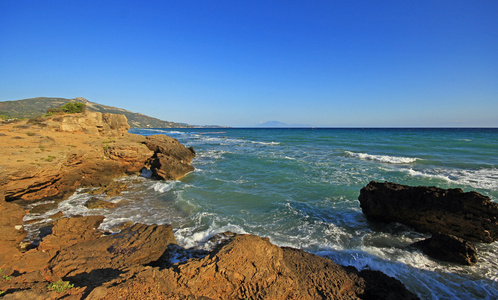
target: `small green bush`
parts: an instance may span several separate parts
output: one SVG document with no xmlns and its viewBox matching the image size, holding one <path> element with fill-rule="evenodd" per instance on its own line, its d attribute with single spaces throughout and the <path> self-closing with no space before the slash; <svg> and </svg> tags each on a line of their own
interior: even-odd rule
<svg viewBox="0 0 498 300">
<path fill-rule="evenodd" d="M 47 114 L 44 116 L 47 116 L 55 114 L 59 114 L 70 113 L 70 114 L 75 113 L 81 113 L 85 111 L 86 109 L 86 104 L 79 102 L 69 102 L 59 107 L 55 108 L 51 108 L 47 110 Z"/>
<path fill-rule="evenodd" d="M 85 111 L 86 106 L 84 103 L 76 102 L 71 102 L 64 104 L 61 108 L 64 112 L 69 113 L 80 113 Z"/>
<path fill-rule="evenodd" d="M 58 281 L 51 283 L 46 287 L 50 290 L 51 290 L 55 291 L 59 293 L 65 292 L 67 290 L 75 286 L 74 285 L 69 283 L 71 282 L 67 281 L 58 280 Z"/>
</svg>

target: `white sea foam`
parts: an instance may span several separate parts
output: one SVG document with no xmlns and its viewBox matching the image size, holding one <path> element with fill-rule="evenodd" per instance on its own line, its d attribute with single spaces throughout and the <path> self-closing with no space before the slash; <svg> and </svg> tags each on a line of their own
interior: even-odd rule
<svg viewBox="0 0 498 300">
<path fill-rule="evenodd" d="M 280 145 L 280 142 L 269 142 L 255 141 L 251 141 L 251 143 L 255 144 L 266 145 L 271 146 Z"/>
<path fill-rule="evenodd" d="M 466 185 L 476 188 L 489 189 L 494 191 L 498 190 L 498 169 L 494 168 L 473 170 L 451 169 L 435 168 L 437 169 L 423 170 L 408 169 L 405 171 L 412 176 L 417 177 L 428 177 L 447 181 L 455 184 Z"/>
<path fill-rule="evenodd" d="M 223 233 L 228 231 L 240 234 L 248 234 L 241 226 L 237 225 L 229 224 L 224 226 L 218 227 L 214 221 L 207 229 L 198 231 L 196 228 L 184 228 L 176 230 L 175 235 L 176 240 L 179 245 L 185 248 L 194 248 L 199 249 L 210 250 L 211 244 L 204 243 L 211 238 L 218 234 Z"/>
<path fill-rule="evenodd" d="M 174 188 L 174 187 L 176 183 L 175 181 L 158 181 L 151 187 L 154 191 L 162 193 L 169 191 Z"/>
<path fill-rule="evenodd" d="M 394 156 L 382 155 L 374 155 L 366 153 L 358 153 L 349 151 L 345 151 L 346 154 L 352 157 L 353 157 L 365 160 L 371 160 L 380 162 L 384 163 L 399 164 L 408 164 L 413 163 L 421 158 L 403 157 Z"/>
<path fill-rule="evenodd" d="M 448 269 L 447 265 L 442 265 L 417 251 L 389 247 L 383 248 L 363 246 L 356 249 L 329 252 L 325 251 L 316 254 L 330 258 L 338 264 L 349 266 L 353 266 L 359 270 L 366 269 L 378 270 L 401 281 L 413 292 L 417 293 L 420 298 L 425 299 L 438 299 L 442 296 L 449 299 L 492 299 L 498 290 L 498 283 L 490 280 L 484 279 L 469 281 L 468 276 L 463 276 L 454 270 Z M 465 273 L 471 273 L 473 269 L 470 267 L 458 267 L 462 269 L 467 268 Z"/>
</svg>

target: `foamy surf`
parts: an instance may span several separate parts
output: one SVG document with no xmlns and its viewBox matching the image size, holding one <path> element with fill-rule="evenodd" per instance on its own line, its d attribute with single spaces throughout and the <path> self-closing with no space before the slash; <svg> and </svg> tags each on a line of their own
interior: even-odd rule
<svg viewBox="0 0 498 300">
<path fill-rule="evenodd" d="M 415 162 L 421 158 L 403 157 L 394 156 L 382 155 L 374 155 L 366 153 L 358 153 L 349 151 L 345 151 L 346 154 L 351 157 L 358 158 L 364 160 L 369 160 L 376 161 L 384 163 L 397 164 L 410 164 Z"/>
<path fill-rule="evenodd" d="M 443 168 L 435 168 L 433 169 L 427 169 L 421 170 L 407 169 L 406 172 L 414 177 L 424 177 L 442 180 L 457 185 L 469 186 L 480 189 L 484 189 L 498 191 L 498 169 L 494 168 L 473 170 L 466 170 Z"/>
</svg>

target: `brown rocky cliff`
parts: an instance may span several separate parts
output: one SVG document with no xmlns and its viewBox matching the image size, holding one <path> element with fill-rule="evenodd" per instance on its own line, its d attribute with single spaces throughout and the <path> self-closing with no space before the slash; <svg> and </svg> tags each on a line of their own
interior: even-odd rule
<svg viewBox="0 0 498 300">
<path fill-rule="evenodd" d="M 146 166 L 155 168 L 159 173 L 167 171 L 167 176 L 154 176 L 160 179 L 178 179 L 194 169 L 190 165 L 191 159 L 195 156 L 195 152 L 186 148 L 175 140 L 163 135 L 152 139 L 156 144 L 163 141 L 164 147 L 159 147 L 151 143 L 146 144 L 147 138 L 127 133 L 129 127 L 125 116 L 92 112 L 78 114 L 58 115 L 47 117 L 40 117 L 26 121 L 0 125 L 0 188 L 5 194 L 6 201 L 19 200 L 34 201 L 51 198 L 60 199 L 68 197 L 79 187 L 106 185 L 114 179 L 127 174 L 136 174 Z"/>
</svg>

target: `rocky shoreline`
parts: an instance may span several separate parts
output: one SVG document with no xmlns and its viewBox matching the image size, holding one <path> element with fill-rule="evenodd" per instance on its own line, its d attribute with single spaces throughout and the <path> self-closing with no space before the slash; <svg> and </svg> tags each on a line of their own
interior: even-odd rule
<svg viewBox="0 0 498 300">
<path fill-rule="evenodd" d="M 111 185 L 115 178 L 125 175 L 143 173 L 154 179 L 175 180 L 194 170 L 189 161 L 195 156 L 195 151 L 182 145 L 176 140 L 163 135 L 144 137 L 126 133 L 129 128 L 125 116 L 87 112 L 82 114 L 47 117 L 0 125 L 1 154 L 0 231 L 0 267 L 4 280 L 0 281 L 0 290 L 4 299 L 274 299 L 359 299 L 394 298 L 417 299 L 400 282 L 379 272 L 342 267 L 327 259 L 295 249 L 278 247 L 270 243 L 268 239 L 250 235 L 227 234 L 218 239 L 218 246 L 211 252 L 201 254 L 184 262 L 175 262 L 170 259 L 177 253 L 186 250 L 176 245 L 172 227 L 167 225 L 126 224 L 119 233 L 111 234 L 97 230 L 104 217 L 98 216 L 69 218 L 62 215 L 55 215 L 51 230 L 37 245 L 22 243 L 27 233 L 23 227 L 24 205 L 48 199 L 58 201 L 68 198 L 79 187 L 99 187 L 98 192 L 119 193 L 122 188 Z M 91 206 L 103 203 L 86 203 Z"/>
<path fill-rule="evenodd" d="M 171 225 L 124 224 L 117 234 L 98 230 L 104 216 L 71 217 L 55 214 L 50 232 L 37 244 L 23 243 L 27 233 L 23 227 L 26 204 L 47 200 L 55 200 L 55 204 L 46 204 L 52 207 L 81 187 L 95 187 L 90 192 L 116 195 L 126 188 L 112 180 L 122 176 L 141 173 L 157 180 L 176 180 L 194 169 L 189 163 L 195 156 L 194 149 L 183 146 L 176 140 L 163 135 L 145 137 L 127 133 L 129 127 L 124 116 L 89 112 L 83 114 L 56 116 L 0 125 L 0 187 L 0 270 L 4 280 L 0 280 L 0 291 L 5 299 L 418 299 L 401 282 L 378 271 L 362 270 L 338 265 L 328 259 L 295 249 L 273 245 L 267 238 L 229 233 L 216 236 L 212 242 L 217 245 L 212 251 L 193 254 L 177 245 Z M 437 199 L 450 195 L 453 202 L 462 192 L 432 188 L 421 189 L 421 196 L 410 187 L 389 183 L 371 183 L 362 190 L 359 198 L 362 209 L 368 219 L 377 222 L 402 222 L 385 212 L 393 211 L 393 216 L 410 219 L 399 212 L 414 212 L 421 199 Z M 424 207 L 420 210 L 431 212 L 423 216 L 430 224 L 439 223 L 444 224 L 461 214 L 473 224 L 477 223 L 475 216 L 489 214 L 483 223 L 484 233 L 474 228 L 462 234 L 465 238 L 477 236 L 484 242 L 496 241 L 497 215 L 496 204 L 476 193 L 471 195 L 473 200 L 457 200 L 465 209 L 448 208 L 436 201 L 428 206 L 439 208 L 442 215 Z M 418 230 L 434 232 L 433 239 L 413 246 L 430 253 L 431 249 L 441 250 L 441 243 L 458 249 L 453 243 L 455 232 L 448 232 L 438 227 L 417 227 L 411 223 L 405 223 Z M 90 207 L 113 204 L 97 198 L 84 204 Z M 415 200 L 407 208 L 400 205 L 402 197 Z M 445 251 L 432 255 L 437 259 L 444 259 L 450 255 Z M 472 265 L 478 259 L 468 255 L 462 259 Z M 174 257 L 180 254 L 191 259 L 178 262 Z M 450 211 L 453 215 L 445 216 L 443 211 Z M 469 212 L 467 202 L 475 210 Z"/>
</svg>

